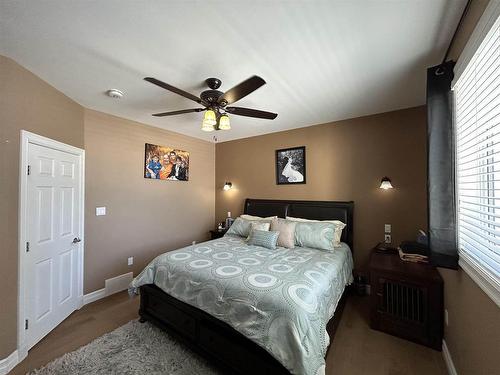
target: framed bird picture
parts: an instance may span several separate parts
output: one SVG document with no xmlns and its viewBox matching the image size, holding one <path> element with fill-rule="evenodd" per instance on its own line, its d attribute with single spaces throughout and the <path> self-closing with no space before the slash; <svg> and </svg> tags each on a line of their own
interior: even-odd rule
<svg viewBox="0 0 500 375">
<path fill-rule="evenodd" d="M 305 146 L 298 147 L 276 150 L 276 182 L 278 185 L 287 184 L 306 184 L 306 155 Z"/>
</svg>

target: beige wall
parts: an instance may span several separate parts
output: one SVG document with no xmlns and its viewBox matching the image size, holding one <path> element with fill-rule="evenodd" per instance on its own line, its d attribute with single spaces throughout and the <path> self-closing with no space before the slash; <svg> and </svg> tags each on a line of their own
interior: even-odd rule
<svg viewBox="0 0 500 375">
<path fill-rule="evenodd" d="M 354 201 L 354 254 L 356 267 L 365 268 L 370 249 L 384 238 L 384 223 L 392 224 L 394 244 L 404 239 L 415 238 L 418 228 L 426 229 L 427 224 L 426 189 L 426 112 L 424 106 L 403 110 L 320 125 L 217 144 L 216 153 L 216 218 L 221 221 L 229 210 L 235 216 L 241 213 L 245 197 L 258 198 Z M 275 149 L 304 145 L 306 149 L 307 185 L 275 185 Z M 379 189 L 380 179 L 386 175 L 391 178 L 395 189 L 386 191 Z M 221 191 L 224 181 L 232 181 L 234 188 L 229 191 Z"/>
<path fill-rule="evenodd" d="M 0 305 L 0 359 L 4 358 L 16 349 L 17 325 L 17 275 L 18 243 L 18 202 L 20 130 L 24 129 L 81 148 L 84 144 L 83 108 L 10 59 L 0 56 L 0 239 L 0 272 L 2 283 L 2 301 Z"/>
<path fill-rule="evenodd" d="M 461 268 L 457 271 L 444 269 L 439 270 L 445 282 L 445 305 L 449 313 L 449 325 L 445 329 L 445 339 L 459 375 L 490 375 L 499 373 L 500 337 L 500 309 L 477 285 Z"/>
<path fill-rule="evenodd" d="M 0 56 L 0 272 L 2 283 L 2 302 L 0 306 L 0 359 L 7 357 L 17 348 L 17 297 L 18 221 L 19 141 L 21 128 L 86 150 L 85 274 L 84 293 L 103 288 L 105 279 L 131 271 L 137 274 L 146 263 L 161 252 L 206 239 L 208 230 L 213 227 L 215 199 L 214 186 L 215 146 L 210 143 L 85 109 L 10 59 Z M 143 179 L 144 142 L 174 146 L 191 152 L 190 182 L 154 181 Z M 95 217 L 95 206 L 107 206 L 108 216 Z M 135 256 L 134 267 L 126 266 L 128 256 Z"/>
<path fill-rule="evenodd" d="M 215 165 L 215 144 L 90 110 L 85 110 L 86 187 L 85 238 L 85 294 L 104 287 L 105 279 L 131 271 L 137 274 L 155 256 L 165 251 L 188 245 L 194 240 L 198 241 L 207 240 L 208 232 L 213 227 L 215 200 L 214 183 Z M 151 180 L 143 178 L 144 149 L 146 143 L 176 147 L 190 152 L 190 177 L 188 182 Z M 107 206 L 107 215 L 96 217 L 94 209 L 99 206 Z M 134 266 L 127 267 L 128 256 L 135 256 Z"/>
<path fill-rule="evenodd" d="M 457 271 L 440 269 L 441 274 L 445 282 L 445 307 L 448 311 L 449 324 L 445 329 L 445 339 L 458 374 L 463 375 L 487 375 L 498 373 L 499 369 L 500 331 L 500 309 L 461 268 Z M 460 55 L 477 23 L 489 1 L 485 0 L 473 0 L 470 9 L 462 27 L 457 34 L 457 38 L 450 51 L 450 58 L 456 60 Z"/>
<path fill-rule="evenodd" d="M 449 53 L 448 60 L 452 60 L 457 61 L 468 40 L 476 25 L 478 21 L 482 15 L 490 0 L 472 0 L 468 11 L 459 30 L 458 30 L 454 41 L 450 49 Z"/>
</svg>

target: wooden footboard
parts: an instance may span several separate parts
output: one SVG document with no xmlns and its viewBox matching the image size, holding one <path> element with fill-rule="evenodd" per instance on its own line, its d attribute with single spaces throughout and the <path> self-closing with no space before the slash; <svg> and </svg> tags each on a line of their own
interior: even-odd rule
<svg viewBox="0 0 500 375">
<path fill-rule="evenodd" d="M 289 374 L 288 370 L 275 359 L 265 350 L 228 325 L 205 312 L 176 299 L 164 292 L 155 285 L 145 285 L 140 288 L 141 301 L 139 313 L 141 322 L 149 321 L 173 334 L 190 347 L 199 353 L 208 357 L 232 373 L 243 374 L 266 374 L 271 375 Z M 329 321 L 328 330 L 331 340 L 339 323 L 347 293 L 344 292 L 333 319 Z"/>
</svg>

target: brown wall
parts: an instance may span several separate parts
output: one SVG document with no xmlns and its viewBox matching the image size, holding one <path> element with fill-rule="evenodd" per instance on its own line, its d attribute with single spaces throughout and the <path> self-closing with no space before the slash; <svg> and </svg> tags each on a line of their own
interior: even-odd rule
<svg viewBox="0 0 500 375">
<path fill-rule="evenodd" d="M 194 240 L 198 241 L 207 240 L 208 231 L 213 227 L 215 200 L 214 183 L 215 167 L 215 144 L 90 110 L 85 110 L 86 187 L 85 238 L 85 294 L 104 287 L 105 279 L 131 271 L 136 275 L 155 256 L 165 251 L 188 245 Z M 143 178 L 144 153 L 145 143 L 164 145 L 190 151 L 190 178 L 188 182 L 151 180 Z M 99 206 L 107 206 L 107 216 L 95 216 L 95 209 Z M 134 255 L 134 266 L 128 268 L 126 259 Z"/>
<path fill-rule="evenodd" d="M 0 359 L 7 357 L 16 349 L 17 325 L 18 209 L 20 129 L 24 129 L 68 144 L 82 148 L 84 144 L 84 115 L 82 107 L 10 59 L 0 55 L 0 239 L 0 272 L 2 283 L 2 303 L 0 303 Z"/>
<path fill-rule="evenodd" d="M 439 269 L 445 283 L 445 307 L 448 312 L 449 324 L 445 329 L 445 340 L 457 371 L 461 375 L 486 375 L 498 373 L 500 338 L 500 309 L 461 268 L 457 271 Z M 469 11 L 450 51 L 450 58 L 457 60 L 488 3 L 488 0 L 473 0 Z"/>
<path fill-rule="evenodd" d="M 241 213 L 245 197 L 259 198 L 354 201 L 354 255 L 356 267 L 364 268 L 367 262 L 370 249 L 384 238 L 384 223 L 392 223 L 393 243 L 399 243 L 402 239 L 414 238 L 418 229 L 427 227 L 426 190 L 426 112 L 424 106 L 403 110 L 260 136 L 217 144 L 216 153 L 216 218 L 221 221 L 229 210 L 235 216 Z M 307 185 L 275 185 L 275 149 L 306 145 L 306 155 Z M 390 177 L 396 189 L 384 191 L 379 188 L 381 178 L 386 175 Z M 234 188 L 229 191 L 221 191 L 224 181 L 232 181 Z"/>
</svg>

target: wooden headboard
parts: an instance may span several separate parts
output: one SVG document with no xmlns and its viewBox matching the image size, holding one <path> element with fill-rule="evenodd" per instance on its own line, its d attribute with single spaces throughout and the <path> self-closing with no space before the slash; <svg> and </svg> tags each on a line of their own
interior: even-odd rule
<svg viewBox="0 0 500 375">
<path fill-rule="evenodd" d="M 265 217 L 270 216 L 277 216 L 283 218 L 287 216 L 295 217 L 314 220 L 339 220 L 346 224 L 342 234 L 342 241 L 348 244 L 353 252 L 353 217 L 354 201 L 345 202 L 331 201 L 311 201 L 254 199 L 247 198 L 245 202 L 244 213 L 246 214 Z"/>
</svg>

